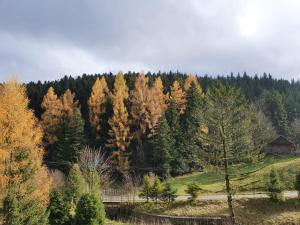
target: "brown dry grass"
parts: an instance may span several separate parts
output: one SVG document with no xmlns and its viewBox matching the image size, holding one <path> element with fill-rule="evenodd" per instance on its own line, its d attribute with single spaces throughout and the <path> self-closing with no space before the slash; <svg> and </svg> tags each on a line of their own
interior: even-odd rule
<svg viewBox="0 0 300 225">
<path fill-rule="evenodd" d="M 236 200 L 234 204 L 236 211 L 236 215 L 239 223 L 243 225 L 300 225 L 300 200 L 296 199 L 288 199 L 281 203 L 273 203 L 266 199 L 244 199 L 240 200 Z M 153 213 L 178 216 L 228 216 L 227 205 L 226 201 L 217 201 L 204 201 L 198 202 L 192 205 L 186 202 L 179 202 L 169 205 L 162 203 L 157 205 L 153 203 L 140 205 L 136 210 Z"/>
</svg>

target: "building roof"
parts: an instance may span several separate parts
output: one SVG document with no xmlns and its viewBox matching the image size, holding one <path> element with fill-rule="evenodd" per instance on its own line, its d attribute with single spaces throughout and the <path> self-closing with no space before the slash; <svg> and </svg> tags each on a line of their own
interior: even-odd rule
<svg viewBox="0 0 300 225">
<path fill-rule="evenodd" d="M 274 145 L 294 145 L 294 144 L 293 142 L 289 140 L 285 137 L 281 135 L 279 137 L 274 140 L 269 144 Z"/>
</svg>

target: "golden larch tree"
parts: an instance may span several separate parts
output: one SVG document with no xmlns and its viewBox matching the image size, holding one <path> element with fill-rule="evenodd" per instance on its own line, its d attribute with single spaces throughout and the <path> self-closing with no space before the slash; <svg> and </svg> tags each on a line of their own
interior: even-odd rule
<svg viewBox="0 0 300 225">
<path fill-rule="evenodd" d="M 140 140 L 141 136 L 146 134 L 148 125 L 150 122 L 150 116 L 147 107 L 147 102 L 149 93 L 148 84 L 148 78 L 143 74 L 145 73 L 141 73 L 136 79 L 135 84 L 135 88 L 131 91 L 130 95 L 131 115 L 132 119 L 132 123 L 134 130 L 134 138 Z"/>
<path fill-rule="evenodd" d="M 162 115 L 166 110 L 167 109 L 167 105 L 168 95 L 163 94 L 163 86 L 162 81 L 160 77 L 157 77 L 155 80 L 153 85 L 146 96 L 147 98 L 147 110 L 149 115 L 149 119 L 147 120 L 148 124 L 149 135 L 151 136 L 154 132 L 157 125 Z"/>
<path fill-rule="evenodd" d="M 43 129 L 44 133 L 44 137 L 45 143 L 46 145 L 51 144 L 52 144 L 57 141 L 57 132 L 59 124 L 61 120 L 62 114 L 62 104 L 60 100 L 56 94 L 53 88 L 54 87 L 50 87 L 47 92 L 43 99 L 41 106 L 44 111 L 41 117 L 41 125 Z"/>
<path fill-rule="evenodd" d="M 97 139 L 101 138 L 97 134 L 101 129 L 101 116 L 105 113 L 107 101 L 110 95 L 110 92 L 105 79 L 104 77 L 100 78 L 97 78 L 92 88 L 91 94 L 89 100 L 88 99 L 89 113 L 89 118 L 91 126 L 93 127 L 96 133 L 96 137 Z"/>
<path fill-rule="evenodd" d="M 76 112 L 78 109 L 78 104 L 79 106 L 78 100 L 75 100 L 75 93 L 73 93 L 68 89 L 67 89 L 64 94 L 60 96 L 60 99 L 62 107 L 62 116 L 63 118 L 72 119 L 75 117 Z"/>
<path fill-rule="evenodd" d="M 178 81 L 176 79 L 171 86 L 170 99 L 175 101 L 178 107 L 180 114 L 184 113 L 184 111 L 186 107 L 186 103 L 185 94 L 183 90 L 182 90 Z"/>
<path fill-rule="evenodd" d="M 131 138 L 129 125 L 128 114 L 124 101 L 128 100 L 128 88 L 125 80 L 123 75 L 120 71 L 115 78 L 114 87 L 112 98 L 113 108 L 113 116 L 109 120 L 110 129 L 109 132 L 111 139 L 108 140 L 107 146 L 111 148 L 113 151 L 112 157 L 116 164 L 116 165 L 120 171 L 125 171 L 129 168 L 128 156 L 126 155 Z"/>
<path fill-rule="evenodd" d="M 199 82 L 198 83 L 198 79 L 197 76 L 193 75 L 194 74 L 189 74 L 184 83 L 184 89 L 185 91 L 189 90 L 189 87 L 190 89 L 192 83 L 194 83 L 200 92 L 202 95 L 203 93 L 203 91 L 201 86 Z"/>
<path fill-rule="evenodd" d="M 44 151 L 41 147 L 42 132 L 32 111 L 28 109 L 29 100 L 26 96 L 26 90 L 24 86 L 20 84 L 15 80 L 10 80 L 2 85 L 0 88 L 0 143 L 0 176 L 1 202 L 9 192 L 14 193 L 20 204 L 24 204 L 23 218 L 30 216 L 26 210 L 29 206 L 29 202 L 34 202 L 38 205 L 39 209 L 44 209 L 47 207 L 49 194 L 51 183 L 47 170 L 42 164 L 43 155 Z M 4 209 L 4 221 L 6 215 Z M 10 207 L 5 211 L 10 210 Z"/>
</svg>

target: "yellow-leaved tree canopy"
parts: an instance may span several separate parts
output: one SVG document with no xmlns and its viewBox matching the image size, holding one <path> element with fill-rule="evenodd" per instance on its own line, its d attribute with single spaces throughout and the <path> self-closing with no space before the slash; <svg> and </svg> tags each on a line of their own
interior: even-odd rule
<svg viewBox="0 0 300 225">
<path fill-rule="evenodd" d="M 109 134 L 111 138 L 108 141 L 107 146 L 112 148 L 113 152 L 112 156 L 117 167 L 121 171 L 126 171 L 129 166 L 128 157 L 126 152 L 130 143 L 131 138 L 129 124 L 128 114 L 126 106 L 124 101 L 125 101 L 129 98 L 128 89 L 123 75 L 120 71 L 115 78 L 114 88 L 112 97 L 113 109 L 113 116 L 109 119 L 109 123 L 110 127 Z"/>
<path fill-rule="evenodd" d="M 176 80 L 175 80 L 172 85 L 171 88 L 170 99 L 175 101 L 177 105 L 178 109 L 181 115 L 184 111 L 186 107 L 186 103 L 185 94 L 183 90 L 182 90 L 178 81 Z"/>
<path fill-rule="evenodd" d="M 190 89 L 192 83 L 194 83 L 196 87 L 202 95 L 203 93 L 203 91 L 201 86 L 196 75 L 190 74 L 189 74 L 185 81 L 184 85 L 184 89 L 185 91 L 189 90 L 189 87 Z"/>
<path fill-rule="evenodd" d="M 100 78 L 97 78 L 92 88 L 91 96 L 90 96 L 88 101 L 89 111 L 89 118 L 91 126 L 93 127 L 96 134 L 96 139 L 100 139 L 99 132 L 101 129 L 101 118 L 104 113 L 105 113 L 107 101 L 110 95 L 110 92 L 105 79 L 104 77 Z"/>
<path fill-rule="evenodd" d="M 42 220 L 45 219 L 45 211 L 47 207 L 51 182 L 48 173 L 47 168 L 42 165 L 42 160 L 44 151 L 41 147 L 42 132 L 32 111 L 28 109 L 28 105 L 29 101 L 26 95 L 25 87 L 13 79 L 6 82 L 0 86 L 0 188 L 1 192 L 0 200 L 4 210 L 2 210 L 3 224 L 8 224 L 8 221 L 22 221 L 17 224 L 43 224 Z"/>
</svg>

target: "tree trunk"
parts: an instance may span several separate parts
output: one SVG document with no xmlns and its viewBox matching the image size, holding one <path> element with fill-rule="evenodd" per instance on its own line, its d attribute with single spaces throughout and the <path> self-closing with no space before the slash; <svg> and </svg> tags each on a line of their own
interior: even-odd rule
<svg viewBox="0 0 300 225">
<path fill-rule="evenodd" d="M 224 162 L 225 178 L 226 186 L 227 198 L 228 206 L 230 214 L 230 220 L 232 225 L 236 225 L 234 210 L 232 202 L 232 196 L 231 192 L 229 176 L 228 169 L 228 163 L 227 159 L 226 144 L 224 138 L 223 141 L 223 148 Z"/>
</svg>

